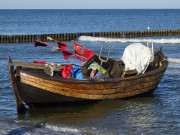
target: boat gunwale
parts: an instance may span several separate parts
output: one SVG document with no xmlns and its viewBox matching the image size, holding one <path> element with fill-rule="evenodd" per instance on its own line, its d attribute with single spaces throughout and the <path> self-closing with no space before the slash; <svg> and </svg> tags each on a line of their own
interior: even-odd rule
<svg viewBox="0 0 180 135">
<path fill-rule="evenodd" d="M 126 77 L 122 78 L 121 77 L 117 78 L 113 78 L 101 81 L 85 80 L 80 80 L 76 79 L 62 78 L 59 79 L 51 77 L 51 78 L 48 76 L 43 76 L 46 77 L 42 79 L 46 79 L 50 81 L 55 81 L 63 83 L 72 84 L 101 84 L 110 83 L 114 82 L 112 83 L 117 83 L 121 81 L 128 81 L 135 80 L 141 78 L 149 77 L 164 71 L 168 66 L 168 62 L 167 60 L 163 60 L 163 62 L 162 66 L 152 71 L 146 73 L 133 76 Z M 22 69 L 21 73 L 26 74 L 27 74 L 25 70 L 24 72 Z M 32 76 L 35 74 L 31 73 L 27 75 L 32 75 Z M 38 76 L 37 76 L 35 77 L 42 78 Z"/>
</svg>

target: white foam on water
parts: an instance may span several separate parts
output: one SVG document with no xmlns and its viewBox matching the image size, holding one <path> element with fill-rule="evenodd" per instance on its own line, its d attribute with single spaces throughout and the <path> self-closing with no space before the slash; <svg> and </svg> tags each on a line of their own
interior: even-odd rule
<svg viewBox="0 0 180 135">
<path fill-rule="evenodd" d="M 29 135 L 35 134 L 40 135 L 48 134 L 65 135 L 82 135 L 79 133 L 75 133 L 78 131 L 74 130 L 65 130 L 67 129 L 62 130 L 58 129 L 60 130 L 53 130 L 57 128 L 51 128 L 54 127 L 49 125 L 49 128 L 44 127 L 46 128 L 40 127 L 40 128 L 32 126 L 22 125 L 3 122 L 1 123 L 0 121 L 0 135 L 5 135 L 9 134 L 14 135 L 18 134 Z"/>
<path fill-rule="evenodd" d="M 54 125 L 46 124 L 45 123 L 45 128 L 50 129 L 56 131 L 63 132 L 67 133 L 67 132 L 79 135 L 81 135 L 80 130 L 76 129 L 77 128 L 67 127 L 62 127 Z"/>
<path fill-rule="evenodd" d="M 168 62 L 171 63 L 173 63 L 180 64 L 180 59 L 176 58 L 168 58 Z"/>
<path fill-rule="evenodd" d="M 111 38 L 97 37 L 85 36 L 81 36 L 77 39 L 81 41 L 96 42 L 112 42 L 127 43 L 145 43 L 149 42 L 149 43 L 151 42 L 165 44 L 180 44 L 180 39 L 176 38 L 164 39 L 155 39 L 151 38 L 150 40 L 150 38 L 146 39 L 132 38 L 134 39 L 124 38 Z"/>
</svg>

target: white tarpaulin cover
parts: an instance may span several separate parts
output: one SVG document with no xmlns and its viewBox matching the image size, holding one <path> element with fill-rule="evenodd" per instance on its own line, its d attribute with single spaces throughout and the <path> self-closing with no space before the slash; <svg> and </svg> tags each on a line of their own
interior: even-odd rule
<svg viewBox="0 0 180 135">
<path fill-rule="evenodd" d="M 149 63 L 153 61 L 154 57 L 153 51 L 149 48 L 140 43 L 134 43 L 136 44 L 132 44 L 126 47 L 124 53 L 122 57 L 122 61 L 124 62 L 125 66 L 125 71 L 132 70 L 136 69 L 138 73 L 139 74 L 140 74 L 144 73 L 147 68 L 149 64 Z"/>
</svg>

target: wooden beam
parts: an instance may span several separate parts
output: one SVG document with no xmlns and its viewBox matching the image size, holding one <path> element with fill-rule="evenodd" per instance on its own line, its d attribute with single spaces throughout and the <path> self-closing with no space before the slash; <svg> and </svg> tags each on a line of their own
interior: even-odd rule
<svg viewBox="0 0 180 135">
<path fill-rule="evenodd" d="M 12 62 L 13 66 L 19 67 L 18 66 L 29 68 L 40 69 L 44 69 L 44 64 L 39 64 L 27 62 L 24 62 L 14 61 Z M 54 71 L 57 70 L 65 68 L 65 66 L 60 66 L 62 65 L 58 66 L 60 65 L 57 66 L 53 68 Z"/>
</svg>

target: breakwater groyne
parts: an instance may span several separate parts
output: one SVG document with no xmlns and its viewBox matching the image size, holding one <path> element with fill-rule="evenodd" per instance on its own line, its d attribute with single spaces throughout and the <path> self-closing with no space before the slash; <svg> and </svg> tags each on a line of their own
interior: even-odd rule
<svg viewBox="0 0 180 135">
<path fill-rule="evenodd" d="M 73 33 L 69 33 L 51 34 L 47 34 L 29 35 L 0 35 L 0 43 L 25 43 L 34 42 L 35 40 L 48 41 L 47 38 L 48 37 L 50 37 L 57 40 L 62 41 L 66 41 L 73 40 L 81 36 L 88 36 L 97 37 L 114 38 L 126 38 L 141 37 L 145 37 L 162 36 L 180 36 L 180 29 L 176 30 L 155 30 L 137 31 L 133 31 L 115 32 L 97 32 Z"/>
</svg>

